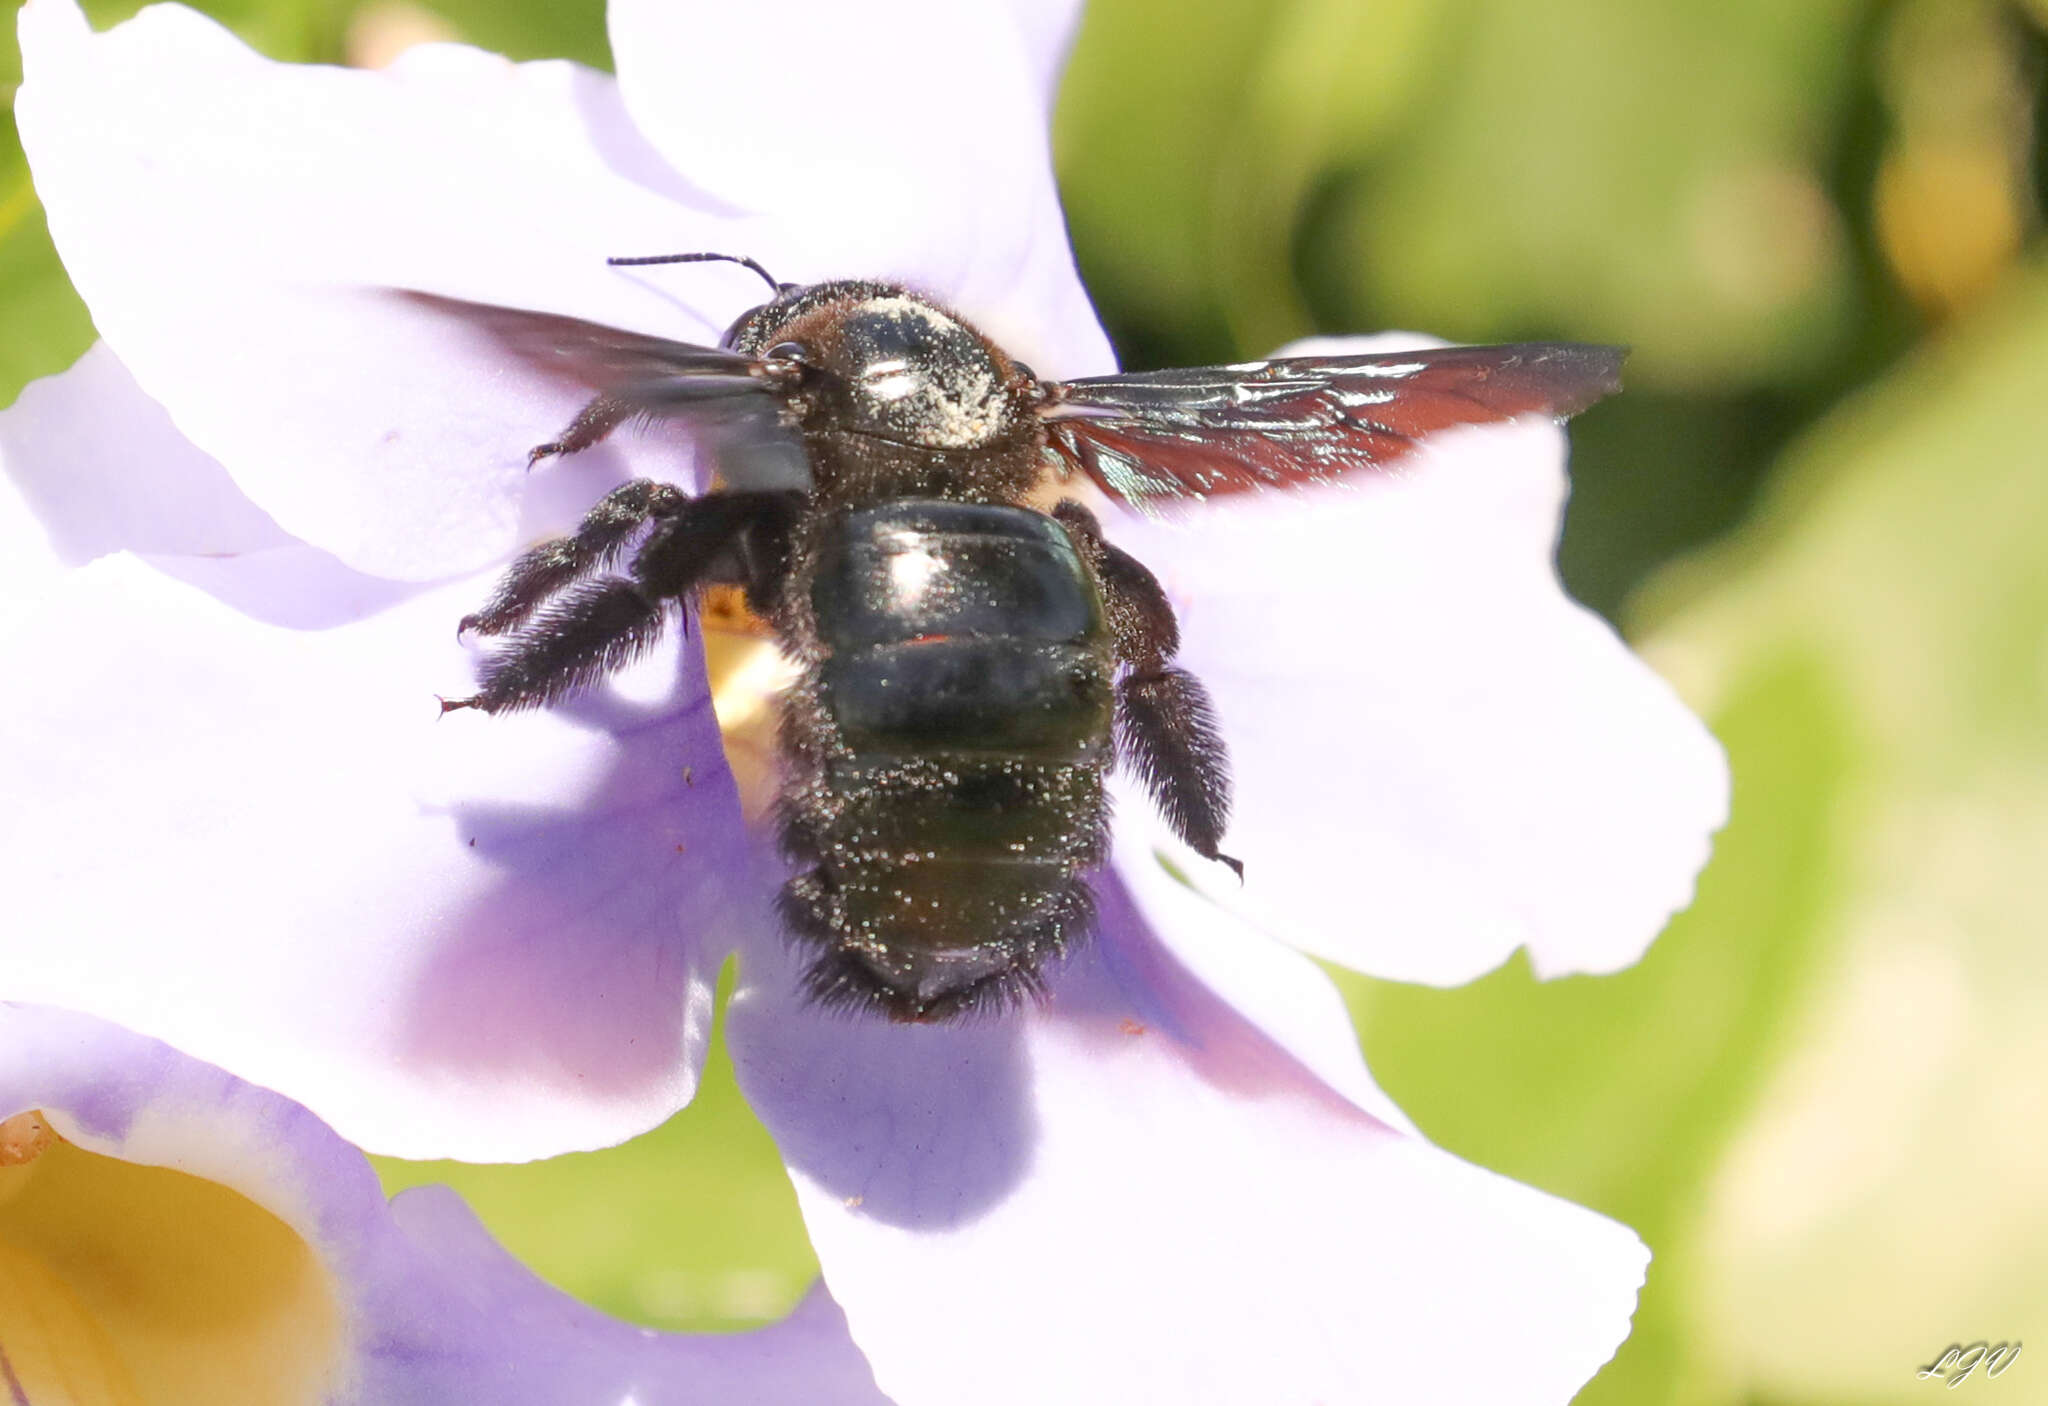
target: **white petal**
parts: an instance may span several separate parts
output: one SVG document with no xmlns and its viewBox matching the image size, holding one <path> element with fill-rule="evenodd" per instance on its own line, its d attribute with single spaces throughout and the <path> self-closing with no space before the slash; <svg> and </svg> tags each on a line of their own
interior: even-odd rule
<svg viewBox="0 0 2048 1406">
<path fill-rule="evenodd" d="M 455 46 L 430 46 L 377 74 L 277 64 L 255 55 L 212 22 L 177 6 L 159 6 L 95 36 L 69 0 L 33 0 L 20 17 L 25 74 L 15 111 L 57 246 L 104 336 L 144 389 L 289 532 L 373 573 L 420 580 L 479 565 L 506 553 L 518 536 L 527 449 L 560 431 L 588 394 L 517 368 L 469 331 L 367 290 L 387 284 L 558 312 L 703 342 L 758 296 L 742 277 L 711 274 L 668 284 L 605 268 L 605 256 L 729 243 L 729 222 L 679 203 L 692 194 L 630 128 L 609 77 L 561 63 L 521 65 Z M 671 446 L 625 439 L 593 455 L 615 479 L 631 464 L 672 460 Z M 680 305 L 668 286 L 699 299 Z"/>
<path fill-rule="evenodd" d="M 0 851 L 9 855 L 8 997 L 82 1009 L 163 1039 L 301 1101 L 356 1143 L 401 1156 L 517 1160 L 618 1141 L 656 1123 L 690 1098 L 707 1035 L 712 982 L 724 949 L 721 882 L 743 840 L 696 649 L 672 640 L 622 686 L 551 711 L 495 719 L 464 712 L 438 721 L 434 692 L 467 692 L 471 670 L 453 626 L 489 589 L 482 579 L 409 595 L 295 548 L 221 561 L 177 561 L 187 585 L 124 555 L 78 570 L 61 599 L 14 635 L 0 664 L 14 685 L 13 720 L 0 753 Z"/>
<path fill-rule="evenodd" d="M 1039 84 L 1047 122 L 1055 106 L 1058 88 L 1081 18 L 1082 0 L 1010 0 L 1011 17 L 1021 34 L 1028 63 Z"/>
<path fill-rule="evenodd" d="M 1564 595 L 1552 559 L 1566 489 L 1561 431 L 1533 421 L 1439 434 L 1392 476 L 1324 490 L 1213 505 L 1165 523 L 1119 518 L 1109 534 L 1161 576 L 1182 617 L 1181 663 L 1209 685 L 1230 750 L 1238 800 L 1224 848 L 1246 864 L 1243 886 L 1214 866 L 1191 861 L 1195 880 L 1221 902 L 1306 950 L 1378 976 L 1450 985 L 1480 975 L 1525 945 L 1539 975 L 1614 971 L 1635 961 L 1672 913 L 1686 904 L 1728 804 L 1723 752 L 1675 696 L 1600 620 Z M 1119 851 L 1126 867 L 1178 848 L 1159 825 L 1152 842 Z M 1134 794 L 1125 809 L 1152 814 Z"/>
<path fill-rule="evenodd" d="M 1154 900 L 1174 921 L 1171 949 L 1155 942 L 1113 880 L 1102 894 L 1103 934 L 1058 976 L 1052 1005 L 981 1025 L 932 1029 L 820 1015 L 788 997 L 794 977 L 774 944 L 749 953 L 728 1031 L 743 1086 L 783 1148 L 825 1275 L 884 1391 L 901 1406 L 960 1402 L 1158 1401 L 1190 1406 L 1383 1400 L 1481 1404 L 1566 1402 L 1624 1337 L 1647 1254 L 1626 1228 L 1458 1161 L 1370 1110 L 1385 1105 L 1365 1074 L 1339 1003 L 1309 964 L 1190 894 Z"/>
<path fill-rule="evenodd" d="M 1073 270 L 1047 147 L 1047 89 L 1062 54 L 1072 6 L 1026 15 L 1021 6 L 895 0 L 849 5 L 832 0 L 794 0 L 772 6 L 613 0 L 607 16 L 622 90 L 637 123 L 677 168 L 735 207 L 772 216 L 745 252 L 760 258 L 780 279 L 877 278 L 906 283 L 940 297 L 1046 374 L 1070 377 L 1108 370 L 1110 353 Z"/>
<path fill-rule="evenodd" d="M 163 408 L 144 394 L 105 342 L 96 344 L 68 371 L 31 383 L 12 407 L 0 412 L 0 465 L 34 512 L 58 555 L 68 565 L 80 565 L 104 554 L 124 550 L 165 555 L 224 556 L 288 545 L 293 540 L 245 496 L 220 464 L 178 433 Z"/>
<path fill-rule="evenodd" d="M 68 564 L 57 542 L 38 518 L 33 504 L 14 480 L 4 451 L 4 443 L 0 443 L 0 644 L 58 588 Z"/>
</svg>

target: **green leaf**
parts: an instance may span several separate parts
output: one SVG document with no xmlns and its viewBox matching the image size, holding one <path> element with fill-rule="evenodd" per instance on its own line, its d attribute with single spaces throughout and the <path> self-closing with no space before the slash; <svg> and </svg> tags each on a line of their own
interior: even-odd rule
<svg viewBox="0 0 2048 1406">
<path fill-rule="evenodd" d="M 2040 1193 L 2048 1158 L 2048 1065 L 2040 1012 L 2048 1007 L 2040 880 L 2048 832 L 2048 471 L 2048 267 L 2038 264 L 2009 280 L 1941 343 L 1820 426 L 1795 450 L 1758 529 L 1668 586 L 1688 600 L 1662 635 L 1671 663 L 1705 693 L 1764 658 L 1794 650 L 1819 661 L 1851 708 L 1842 725 L 1860 744 L 1837 805 L 1839 855 L 1825 912 L 1834 958 L 1799 1014 L 1795 1040 L 1708 1187 L 1688 1236 L 1693 1341 L 1712 1354 L 1731 1391 L 1782 1402 L 1909 1403 L 1937 1388 L 1913 1375 L 1948 1343 L 2027 1338 L 2048 1316 L 2048 1208 Z M 1981 1391 L 2025 1394 L 2025 1361 Z"/>
<path fill-rule="evenodd" d="M 1111 327 L 1127 333 L 1120 350 L 1135 364 L 1160 364 L 1226 361 L 1234 354 L 1220 301 L 1214 292 L 1215 223 L 1222 202 L 1237 196 L 1219 183 L 1226 143 L 1239 121 L 1262 46 L 1275 21 L 1270 0 L 1211 0 L 1192 23 L 1164 17 L 1142 0 L 1105 0 L 1089 7 L 1061 92 L 1055 131 L 1062 194 L 1080 266 Z M 1131 346 L 1129 333 L 1143 327 L 1146 341 Z"/>
<path fill-rule="evenodd" d="M 426 8 L 446 19 L 465 41 L 521 61 L 565 57 L 608 71 L 611 65 L 602 0 L 572 0 L 568 3 L 540 4 L 508 4 L 498 0 L 428 0 Z"/>
<path fill-rule="evenodd" d="M 219 21 L 256 49 L 274 59 L 291 62 L 338 62 L 342 59 L 343 36 L 350 12 L 356 7 L 348 0 L 202 0 L 190 7 Z M 83 7 L 95 28 L 103 30 L 136 14 L 144 5 L 144 0 L 86 0 Z"/>
<path fill-rule="evenodd" d="M 1349 0 L 1296 0 L 1284 7 L 1254 74 L 1242 119 L 1228 132 L 1215 180 L 1224 197 L 1212 201 L 1218 279 L 1239 353 L 1258 355 L 1318 330 L 1294 270 L 1295 232 L 1307 202 L 1328 172 L 1364 159 L 1394 135 L 1441 61 L 1452 11 L 1430 0 L 1383 0 L 1368 6 Z"/>
<path fill-rule="evenodd" d="M 1847 235 L 1827 187 L 1827 165 L 1848 115 L 1870 0 L 1643 5 L 1637 0 L 1565 0 L 1537 6 L 1510 0 L 1465 0 L 1447 62 L 1399 135 L 1364 162 L 1322 231 L 1321 261 L 1350 287 L 1359 325 L 1427 326 L 1460 340 L 1501 340 L 1543 330 L 1635 345 L 1637 381 L 1743 387 L 1811 370 L 1847 333 L 1851 285 Z"/>
<path fill-rule="evenodd" d="M 0 341 L 0 407 L 11 403 L 26 382 L 64 369 L 92 343 L 91 321 L 65 276 L 47 232 L 10 120 L 0 135 L 0 327 L 7 329 Z"/>
</svg>

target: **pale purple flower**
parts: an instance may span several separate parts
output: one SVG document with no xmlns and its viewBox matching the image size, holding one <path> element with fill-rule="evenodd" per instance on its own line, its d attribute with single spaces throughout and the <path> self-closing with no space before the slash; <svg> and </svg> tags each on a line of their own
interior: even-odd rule
<svg viewBox="0 0 2048 1406">
<path fill-rule="evenodd" d="M 387 1203 L 367 1160 L 306 1109 L 155 1041 L 76 1012 L 0 1003 L 0 1387 L 13 1402 L 363 1403 L 367 1406 L 559 1406 L 571 1402 L 660 1406 L 886 1406 L 836 1307 L 819 1288 L 783 1323 L 747 1334 L 693 1337 L 652 1333 L 605 1317 L 536 1279 L 491 1239 L 460 1199 L 445 1187 L 417 1187 Z"/>
<path fill-rule="evenodd" d="M 433 691 L 461 692 L 471 663 L 453 633 L 510 549 L 556 531 L 623 476 L 678 473 L 678 446 L 650 434 L 526 474 L 525 453 L 575 412 L 578 396 L 504 364 L 460 329 L 363 290 L 383 284 L 554 311 L 701 342 L 759 296 L 741 270 L 608 271 L 604 256 L 706 248 L 753 254 L 783 278 L 892 277 L 932 292 L 1052 377 L 1108 370 L 1108 350 L 1070 265 L 1043 136 L 1073 5 L 802 0 L 766 7 L 616 0 L 609 12 L 619 77 L 436 46 L 375 75 L 272 64 L 175 6 L 94 37 L 68 0 L 31 0 L 18 117 L 56 240 L 107 342 L 0 418 L 0 452 L 21 499 L 0 505 L 20 607 L 0 621 L 0 661 L 15 689 L 0 842 L 18 876 L 4 996 L 92 1010 L 288 1095 L 364 1147 L 400 1155 L 516 1160 L 621 1140 L 687 1103 L 705 1047 L 719 962 L 741 953 L 728 1034 L 743 1086 L 785 1154 L 826 1278 L 882 1388 L 897 1403 L 1565 1401 L 1623 1338 L 1647 1255 L 1627 1230 L 1434 1149 L 1372 1085 L 1334 988 L 1294 947 L 1386 976 L 1456 983 L 1526 947 L 1544 975 L 1626 966 L 1688 895 L 1727 797 L 1719 749 L 1604 625 L 1563 597 L 1550 561 L 1564 492 L 1562 435 L 1541 423 L 1446 435 L 1396 479 L 1110 531 L 1162 575 L 1183 613 L 1183 662 L 1211 685 L 1237 762 L 1243 890 L 1178 851 L 1141 799 L 1125 798 L 1097 941 L 1059 971 L 1049 1004 L 968 1028 L 904 1028 L 806 1008 L 760 896 L 774 876 L 723 755 L 696 640 L 679 635 L 617 685 L 546 713 L 434 723 Z"/>
</svg>

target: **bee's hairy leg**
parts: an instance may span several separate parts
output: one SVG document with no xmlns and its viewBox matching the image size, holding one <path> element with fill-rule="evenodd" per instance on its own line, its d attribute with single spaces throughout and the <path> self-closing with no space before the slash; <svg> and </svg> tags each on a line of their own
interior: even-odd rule
<svg viewBox="0 0 2048 1406">
<path fill-rule="evenodd" d="M 1230 782 L 1228 758 L 1206 690 L 1190 672 L 1163 664 L 1155 669 L 1130 668 L 1118 686 L 1116 724 L 1118 752 L 1142 781 L 1172 828 L 1196 853 L 1227 865 L 1242 880 L 1243 863 L 1218 848 L 1230 814 Z"/>
<path fill-rule="evenodd" d="M 650 480 L 633 480 L 609 492 L 592 507 L 573 534 L 543 541 L 518 557 L 504 575 L 488 603 L 479 611 L 462 619 L 459 631 L 498 635 L 523 623 L 543 603 L 590 572 L 609 566 L 635 533 L 650 522 L 678 514 L 693 500 L 675 486 Z"/>
<path fill-rule="evenodd" d="M 670 608 L 698 586 L 726 578 L 746 556 L 748 539 L 785 532 L 793 510 L 787 494 L 713 494 L 668 503 L 634 559 L 629 576 L 607 576 L 573 582 L 530 610 L 525 624 L 481 665 L 479 690 L 471 697 L 442 701 L 443 712 L 470 707 L 492 713 L 551 704 L 633 661 L 659 640 Z"/>
<path fill-rule="evenodd" d="M 621 424 L 638 412 L 634 406 L 623 400 L 601 394 L 590 400 L 555 440 L 536 446 L 529 452 L 528 465 L 529 469 L 545 458 L 582 451 L 599 443 Z"/>
<path fill-rule="evenodd" d="M 1069 499 L 1052 510 L 1095 568 L 1122 673 L 1117 688 L 1115 736 L 1119 758 L 1142 782 L 1172 829 L 1199 855 L 1226 864 L 1242 879 L 1243 864 L 1219 850 L 1231 806 L 1228 755 L 1207 692 L 1193 675 L 1169 663 L 1179 646 L 1179 627 L 1170 603 L 1149 568 L 1103 539 L 1096 517 L 1084 506 Z"/>
<path fill-rule="evenodd" d="M 657 641 L 665 623 L 662 603 L 648 596 L 636 582 L 620 577 L 602 577 L 578 582 L 556 595 L 500 650 L 487 657 L 480 668 L 478 692 L 464 699 L 442 700 L 443 713 L 465 707 L 493 713 L 551 704 L 639 657 Z"/>
</svg>

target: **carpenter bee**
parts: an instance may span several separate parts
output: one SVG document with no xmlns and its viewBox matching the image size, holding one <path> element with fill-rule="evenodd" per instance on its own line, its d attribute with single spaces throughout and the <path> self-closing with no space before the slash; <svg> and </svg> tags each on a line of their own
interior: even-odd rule
<svg viewBox="0 0 2048 1406">
<path fill-rule="evenodd" d="M 737 586 L 800 672 L 782 700 L 779 840 L 795 871 L 778 900 L 786 930 L 811 953 L 805 980 L 814 999 L 918 1022 L 1004 1008 L 1041 991 L 1046 965 L 1087 937 L 1094 908 L 1086 875 L 1108 855 L 1106 773 L 1119 762 L 1140 780 L 1173 829 L 1198 854 L 1243 871 L 1222 849 L 1231 800 L 1225 748 L 1203 685 L 1176 665 L 1176 616 L 1152 572 L 1107 541 L 1090 509 L 1071 499 L 1043 512 L 1026 505 L 1048 479 L 1084 478 L 1135 507 L 1321 482 L 1385 468 L 1432 430 L 1535 413 L 1563 417 L 1618 389 L 1619 349 L 1571 344 L 1532 344 L 1277 360 L 1058 381 L 1043 380 L 958 316 L 909 288 L 862 280 L 783 285 L 751 260 L 701 253 L 613 263 L 730 259 L 766 278 L 773 297 L 741 315 L 716 348 L 681 344 L 558 316 L 408 294 L 486 331 L 509 352 L 575 378 L 595 395 L 534 461 L 591 447 L 630 419 L 679 418 L 716 459 L 718 486 L 698 497 L 654 480 L 630 481 L 601 498 L 575 532 L 522 554 L 465 629 L 504 640 L 483 663 L 475 695 L 443 704 L 495 712 L 551 703 L 640 655 L 696 590 Z"/>
</svg>

